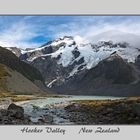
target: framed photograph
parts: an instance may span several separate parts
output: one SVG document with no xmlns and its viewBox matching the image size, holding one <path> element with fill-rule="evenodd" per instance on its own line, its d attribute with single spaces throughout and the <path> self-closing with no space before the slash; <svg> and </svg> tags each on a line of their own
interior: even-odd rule
<svg viewBox="0 0 140 140">
<path fill-rule="evenodd" d="M 103 138 L 112 139 L 115 135 L 118 140 L 118 138 L 129 136 L 139 135 L 140 115 L 140 16 L 138 12 L 134 15 L 134 11 L 130 12 L 124 9 L 124 13 L 120 14 L 121 9 L 117 14 L 116 8 L 111 12 L 108 10 L 103 13 L 102 10 L 98 12 L 89 12 L 91 7 L 89 4 L 89 11 L 76 11 L 70 12 L 70 7 L 64 12 L 54 9 L 47 12 L 39 12 L 37 8 L 23 12 L 22 9 L 26 9 L 25 7 L 17 10 L 17 14 L 12 8 L 10 13 L 2 8 L 2 15 L 0 12 L 0 130 L 3 136 L 8 132 L 11 137 L 17 136 L 17 138 L 29 136 L 34 139 L 50 137 L 65 139 L 71 136 L 77 138 Z M 63 9 L 64 5 L 62 5 L 62 11 Z"/>
</svg>

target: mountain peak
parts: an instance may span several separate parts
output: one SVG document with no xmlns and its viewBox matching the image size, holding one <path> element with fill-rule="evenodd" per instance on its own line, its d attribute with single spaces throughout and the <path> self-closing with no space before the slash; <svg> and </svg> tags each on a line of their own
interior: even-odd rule
<svg viewBox="0 0 140 140">
<path fill-rule="evenodd" d="M 118 55 L 116 51 L 112 53 L 106 60 L 108 61 L 112 61 L 116 59 L 122 59 L 122 57 Z"/>
<path fill-rule="evenodd" d="M 49 42 L 45 45 L 41 47 L 25 51 L 23 55 L 22 53 L 19 58 L 24 61 L 28 63 L 39 70 L 43 76 L 45 83 L 47 87 L 55 89 L 67 84 L 72 83 L 72 87 L 74 81 L 78 80 L 77 84 L 80 79 L 84 78 L 85 80 L 86 73 L 89 73 L 88 79 L 91 78 L 94 80 L 92 82 L 87 82 L 92 84 L 91 87 L 93 87 L 93 82 L 97 83 L 98 83 L 97 87 L 102 86 L 102 83 L 106 83 L 108 87 L 108 85 L 112 84 L 128 84 L 136 81 L 131 66 L 135 65 L 135 61 L 139 53 L 138 49 L 129 45 L 129 43 L 125 42 L 121 42 L 105 41 L 101 41 L 97 43 L 83 43 L 81 38 L 77 36 L 77 38 L 69 36 L 64 36 L 63 38 L 59 38 Z M 130 66 L 129 62 L 132 62 Z M 94 79 L 95 75 L 97 78 Z M 113 83 L 112 80 L 115 82 Z M 120 74 L 121 71 L 121 76 Z"/>
<path fill-rule="evenodd" d="M 74 37 L 72 36 L 64 36 L 63 39 L 72 39 L 73 41 Z"/>
</svg>

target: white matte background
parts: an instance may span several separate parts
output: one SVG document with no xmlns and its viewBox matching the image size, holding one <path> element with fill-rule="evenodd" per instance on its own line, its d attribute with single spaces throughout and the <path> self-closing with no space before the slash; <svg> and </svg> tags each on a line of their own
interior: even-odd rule
<svg viewBox="0 0 140 140">
<path fill-rule="evenodd" d="M 140 1 L 138 0 L 0 0 L 0 13 L 3 14 L 139 14 L 140 12 Z"/>
<path fill-rule="evenodd" d="M 102 126 L 100 127 L 107 128 L 114 128 L 119 127 L 121 132 L 112 134 L 111 133 L 97 134 L 93 133 L 89 134 L 83 133 L 85 134 L 78 134 L 78 130 L 79 131 L 81 127 L 85 127 L 83 126 L 49 126 L 53 128 L 57 128 L 59 127 L 66 130 L 67 131 L 65 135 L 59 134 L 49 134 L 45 133 L 45 132 L 40 134 L 30 133 L 21 133 L 21 131 L 20 130 L 25 127 L 33 128 L 36 127 L 40 128 L 44 128 L 46 126 L 1 126 L 0 129 L 0 139 L 3 140 L 13 140 L 11 139 L 18 140 L 55 140 L 92 140 L 90 139 L 95 140 L 139 140 L 140 138 L 140 126 L 113 126 L 115 125 L 111 126 L 112 125 L 108 126 Z M 95 125 L 97 126 L 85 126 L 87 128 L 93 128 L 95 129 L 99 126 Z"/>
<path fill-rule="evenodd" d="M 138 0 L 0 0 L 0 15 L 29 15 L 27 14 L 34 15 L 43 15 L 41 14 L 48 15 L 68 15 L 66 14 L 72 15 L 76 14 L 77 15 L 81 14 L 84 15 L 98 15 L 96 14 L 103 15 L 113 15 L 111 14 L 120 15 L 120 14 L 127 15 L 140 15 L 140 1 Z M 61 128 L 65 128 L 68 132 L 64 136 L 60 134 L 53 134 L 55 135 L 50 134 L 50 135 L 45 133 L 39 134 L 23 134 L 19 131 L 25 126 L 0 126 L 0 140 L 12 140 L 10 139 L 19 140 L 50 140 L 54 139 L 69 140 L 75 139 L 88 140 L 90 139 L 95 140 L 101 140 L 99 139 L 108 140 L 119 140 L 123 139 L 132 140 L 138 140 L 140 137 L 140 126 L 136 125 L 138 126 L 119 126 L 121 130 L 120 133 L 116 134 L 86 134 L 80 135 L 76 132 L 83 126 L 60 126 Z M 87 126 L 87 128 L 96 127 L 98 126 Z M 60 127 L 58 126 L 51 126 L 54 127 Z M 111 126 L 105 126 L 109 128 Z M 28 127 L 32 127 L 34 126 L 30 126 Z"/>
</svg>

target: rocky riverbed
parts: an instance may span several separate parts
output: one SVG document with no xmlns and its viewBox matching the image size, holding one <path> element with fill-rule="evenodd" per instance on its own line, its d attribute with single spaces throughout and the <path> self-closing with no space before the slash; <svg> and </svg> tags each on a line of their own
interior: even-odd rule
<svg viewBox="0 0 140 140">
<path fill-rule="evenodd" d="M 0 112 L 0 124 L 5 124 L 3 125 L 10 124 L 8 125 L 19 124 L 19 125 L 26 124 L 33 124 L 31 120 L 30 121 L 30 117 L 24 114 L 24 110 L 23 108 L 12 103 L 12 105 L 11 103 L 7 109 L 1 109 Z"/>
<path fill-rule="evenodd" d="M 8 107 L 4 109 L 0 109 L 0 124 L 27 124 L 31 125 L 35 124 L 40 125 L 72 125 L 76 124 L 76 125 L 80 124 L 80 125 L 109 124 L 140 124 L 140 98 L 126 98 L 122 99 L 116 98 L 104 98 L 98 97 L 100 98 L 94 97 L 65 97 L 61 98 L 48 98 L 31 100 L 19 102 L 11 103 Z"/>
<path fill-rule="evenodd" d="M 79 124 L 83 125 L 84 124 L 88 125 L 99 124 L 107 124 L 105 125 L 112 124 L 140 124 L 140 98 L 129 98 L 127 99 L 117 100 L 113 101 L 109 100 L 95 101 L 76 101 L 70 105 L 68 105 L 65 109 L 68 114 L 70 121 L 74 122 L 75 124 Z"/>
</svg>

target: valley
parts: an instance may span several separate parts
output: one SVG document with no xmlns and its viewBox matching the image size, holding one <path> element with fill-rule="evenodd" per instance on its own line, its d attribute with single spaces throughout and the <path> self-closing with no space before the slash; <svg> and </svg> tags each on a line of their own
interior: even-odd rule
<svg viewBox="0 0 140 140">
<path fill-rule="evenodd" d="M 6 100 L 1 101 L 0 108 L 0 123 L 3 124 L 18 124 L 47 125 L 86 125 L 109 124 L 139 124 L 140 122 L 140 111 L 139 113 L 140 105 L 140 98 L 138 97 L 131 97 L 127 98 L 123 97 L 91 96 L 73 96 L 75 95 L 67 96 L 60 95 L 58 96 L 55 95 L 51 96 L 43 97 L 31 95 L 17 95 L 16 100 L 6 102 Z M 14 113 L 18 110 L 18 106 L 24 110 L 24 114 L 21 114 L 24 116 L 19 116 L 19 114 L 13 115 L 12 115 Z M 7 116 L 4 115 L 4 111 L 7 115 L 6 110 L 10 111 L 10 106 L 14 106 L 12 109 L 12 114 L 9 111 L 9 115 Z M 10 96 L 10 98 L 6 98 L 7 100 L 11 98 Z M 5 99 L 4 96 L 3 99 Z M 15 105 L 12 104 L 14 103 Z"/>
<path fill-rule="evenodd" d="M 87 100 L 88 101 L 93 101 L 101 102 L 104 100 L 108 101 L 109 100 L 118 100 L 122 98 L 113 97 L 87 96 L 65 96 L 61 95 L 57 96 L 56 95 L 44 97 L 41 96 L 25 95 L 10 96 L 10 95 L 5 98 L 6 95 L 0 98 L 4 100 L 0 102 L 0 109 L 7 109 L 10 104 L 13 103 L 23 108 L 24 110 L 24 115 L 29 117 L 31 121 L 30 123 L 33 124 L 47 124 L 64 125 L 68 125 L 77 124 L 69 119 L 70 115 L 68 113 L 66 108 L 76 103 L 76 102 L 83 101 L 83 102 Z M 75 106 L 75 110 L 79 109 L 77 107 L 79 106 Z M 81 118 L 83 116 L 82 114 Z M 8 97 L 10 98 L 7 98 Z"/>
<path fill-rule="evenodd" d="M 15 47 L 0 47 L 0 124 L 4 124 L 21 125 L 25 124 L 32 125 L 75 125 L 118 124 L 140 124 L 140 79 L 140 53 L 138 49 L 125 42 L 101 41 L 97 43 L 79 43 L 73 36 L 64 36 L 64 37 L 53 40 L 37 48 L 23 49 Z"/>
</svg>

